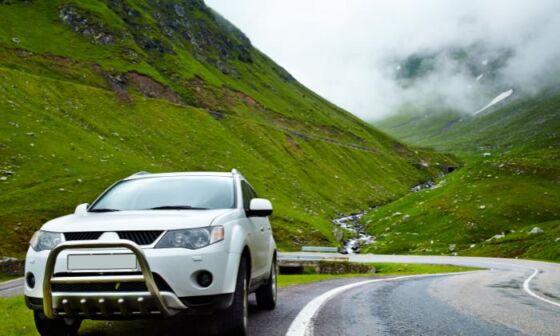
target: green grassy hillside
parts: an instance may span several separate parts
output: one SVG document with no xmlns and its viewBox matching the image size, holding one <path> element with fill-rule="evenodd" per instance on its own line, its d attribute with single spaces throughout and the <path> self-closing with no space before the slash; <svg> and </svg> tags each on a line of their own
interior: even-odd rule
<svg viewBox="0 0 560 336">
<path fill-rule="evenodd" d="M 451 110 L 416 111 L 412 108 L 403 109 L 400 113 L 374 124 L 378 128 L 403 141 L 417 145 L 430 146 L 444 151 L 461 152 L 469 153 L 474 151 L 487 150 L 497 150 L 501 152 L 512 152 L 531 151 L 535 149 L 559 146 L 560 133 L 560 88 L 546 90 L 532 97 L 519 97 L 476 115 L 467 115 Z"/>
<path fill-rule="evenodd" d="M 388 132 L 416 144 L 434 147 L 457 154 L 463 160 L 463 168 L 452 174 L 438 180 L 437 188 L 407 195 L 395 202 L 377 209 L 364 218 L 367 223 L 368 231 L 377 236 L 377 243 L 369 247 L 369 251 L 380 253 L 403 253 L 481 255 L 560 260 L 560 95 L 557 90 L 549 90 L 535 97 L 516 100 L 479 115 L 459 118 L 453 113 L 443 113 L 423 118 L 423 124 L 432 127 L 421 127 L 415 116 L 402 115 L 377 124 Z M 536 234 L 529 233 L 536 227 L 544 231 Z M 455 121 L 445 127 L 446 119 Z"/>
<path fill-rule="evenodd" d="M 456 123 L 462 120 L 465 117 L 459 112 L 452 110 L 432 111 L 428 112 L 422 111 L 416 111 L 411 106 L 393 115 L 374 123 L 375 127 L 385 131 L 395 137 L 409 143 L 414 143 L 423 145 L 432 144 L 432 139 L 440 136 L 449 130 Z"/>
<path fill-rule="evenodd" d="M 436 175 L 447 157 L 429 152 L 412 150 L 321 98 L 298 83 L 284 70 L 253 47 L 245 36 L 199 1 L 114 0 L 100 1 L 42 0 L 32 1 L 2 0 L 0 6 L 0 184 L 0 255 L 22 255 L 32 232 L 49 219 L 72 211 L 76 204 L 90 201 L 112 182 L 141 170 L 156 172 L 200 170 L 228 171 L 235 167 L 242 171 L 262 195 L 271 199 L 276 209 L 273 224 L 279 245 L 286 250 L 306 243 L 335 244 L 329 220 L 338 212 L 349 212 L 390 201 L 406 193 L 412 185 Z"/>
</svg>

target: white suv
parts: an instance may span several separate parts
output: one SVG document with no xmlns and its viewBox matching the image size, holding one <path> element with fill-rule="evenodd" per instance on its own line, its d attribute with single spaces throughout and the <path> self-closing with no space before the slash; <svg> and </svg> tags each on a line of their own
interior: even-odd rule
<svg viewBox="0 0 560 336">
<path fill-rule="evenodd" d="M 248 306 L 247 295 L 256 291 L 257 305 L 264 309 L 274 309 L 276 302 L 276 247 L 268 217 L 272 212 L 272 205 L 268 200 L 260 198 L 241 174 L 235 170 L 230 173 L 193 172 L 157 174 L 139 173 L 115 183 L 90 205 L 84 204 L 77 206 L 74 214 L 55 219 L 45 224 L 31 239 L 25 266 L 25 298 L 28 307 L 33 310 L 37 329 L 41 335 L 76 335 L 82 319 L 129 319 L 171 316 L 181 311 L 216 313 L 216 321 L 226 334 L 245 335 L 247 326 Z"/>
</svg>

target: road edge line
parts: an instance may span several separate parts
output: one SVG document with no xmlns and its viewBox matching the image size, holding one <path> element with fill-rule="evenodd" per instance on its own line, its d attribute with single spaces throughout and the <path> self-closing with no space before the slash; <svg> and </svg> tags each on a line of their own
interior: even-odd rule
<svg viewBox="0 0 560 336">
<path fill-rule="evenodd" d="M 540 270 L 535 268 L 533 274 L 532 274 L 525 280 L 523 284 L 523 288 L 527 293 L 535 298 L 547 303 L 560 307 L 560 303 L 556 302 L 553 301 L 546 298 L 542 297 L 531 290 L 530 286 L 530 282 L 540 273 Z"/>
</svg>

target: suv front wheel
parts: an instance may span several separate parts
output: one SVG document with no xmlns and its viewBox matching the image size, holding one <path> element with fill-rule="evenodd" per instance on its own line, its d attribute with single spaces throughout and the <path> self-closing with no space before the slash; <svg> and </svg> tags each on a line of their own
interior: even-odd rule
<svg viewBox="0 0 560 336">
<path fill-rule="evenodd" d="M 248 280 L 247 259 L 243 257 L 240 263 L 236 281 L 236 289 L 235 289 L 233 301 L 230 307 L 222 311 L 220 320 L 222 323 L 222 333 L 225 335 L 245 336 L 247 334 L 248 314 Z"/>
<path fill-rule="evenodd" d="M 277 265 L 276 258 L 272 259 L 272 264 L 269 278 L 266 284 L 261 286 L 256 292 L 256 298 L 258 307 L 262 309 L 268 310 L 272 310 L 276 307 L 277 297 Z"/>
</svg>

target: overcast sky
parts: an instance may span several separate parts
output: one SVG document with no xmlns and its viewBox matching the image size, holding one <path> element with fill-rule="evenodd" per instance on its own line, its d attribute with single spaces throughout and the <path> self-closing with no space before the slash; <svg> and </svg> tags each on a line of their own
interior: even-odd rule
<svg viewBox="0 0 560 336">
<path fill-rule="evenodd" d="M 543 83 L 543 76 L 558 75 L 560 67 L 560 0 L 554 0 L 336 0 L 206 0 L 207 4 L 241 29 L 251 40 L 254 45 L 286 69 L 303 84 L 340 106 L 366 120 L 375 120 L 393 113 L 404 103 L 421 105 L 436 100 L 446 107 L 456 108 L 467 113 L 476 111 L 487 103 L 490 98 L 500 91 L 511 89 L 530 92 Z M 467 73 L 445 57 L 438 58 L 437 70 L 421 80 L 403 87 L 395 78 L 399 62 L 412 54 L 435 52 L 452 48 L 466 48 L 471 51 L 473 45 L 481 46 L 480 62 L 508 50 L 509 56 L 498 77 L 492 83 L 492 88 L 483 87 L 484 79 L 475 80 L 480 74 Z"/>
</svg>

